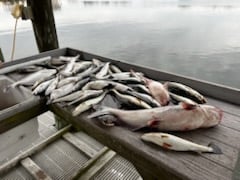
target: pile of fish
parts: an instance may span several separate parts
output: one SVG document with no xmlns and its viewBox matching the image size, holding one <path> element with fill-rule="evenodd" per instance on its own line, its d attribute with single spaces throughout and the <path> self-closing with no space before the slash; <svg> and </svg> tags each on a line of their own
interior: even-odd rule
<svg viewBox="0 0 240 180">
<path fill-rule="evenodd" d="M 197 91 L 183 84 L 175 82 L 161 82 L 145 77 L 143 73 L 132 70 L 125 72 L 115 65 L 109 62 L 103 62 L 97 59 L 87 60 L 81 60 L 80 55 L 72 57 L 61 56 L 42 63 L 33 65 L 18 69 L 19 73 L 30 72 L 25 78 L 12 84 L 8 88 L 14 88 L 20 85 L 31 86 L 33 95 L 39 95 L 48 97 L 48 104 L 55 103 L 59 103 L 63 106 L 69 106 L 73 107 L 72 115 L 77 116 L 90 109 L 95 109 L 95 111 L 87 117 L 90 118 L 98 118 L 106 125 L 110 126 L 116 123 L 124 124 L 135 130 L 140 129 L 145 127 L 157 129 L 161 131 L 182 131 L 193 130 L 199 128 L 206 128 L 215 126 L 220 123 L 223 115 L 222 111 L 215 107 L 206 104 L 206 99 Z M 185 140 L 181 140 L 165 133 L 164 135 L 158 134 L 146 134 L 142 136 L 142 140 L 153 142 L 164 147 L 178 147 L 178 144 L 186 144 L 190 147 L 196 145 Z M 121 108 L 103 107 L 96 106 L 104 100 L 107 95 L 111 97 L 121 104 Z M 198 146 L 194 151 L 208 152 L 220 152 L 207 147 Z M 167 136 L 174 140 L 169 142 L 159 143 L 162 136 Z M 191 150 L 188 147 L 182 150 Z M 171 148 L 175 150 L 179 150 L 179 148 Z"/>
</svg>

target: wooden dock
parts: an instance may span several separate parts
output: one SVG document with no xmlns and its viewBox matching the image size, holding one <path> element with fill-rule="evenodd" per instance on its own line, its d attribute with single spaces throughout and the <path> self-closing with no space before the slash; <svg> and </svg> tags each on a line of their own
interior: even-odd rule
<svg viewBox="0 0 240 180">
<path fill-rule="evenodd" d="M 164 150 L 159 147 L 144 143 L 139 139 L 143 132 L 133 132 L 123 127 L 114 127 L 108 128 L 104 127 L 95 121 L 87 118 L 88 112 L 82 115 L 74 118 L 71 114 L 73 107 L 67 108 L 63 108 L 57 104 L 50 105 L 48 108 L 55 114 L 67 121 L 74 127 L 83 131 L 134 164 L 138 171 L 144 179 L 210 179 L 231 179 L 234 175 L 236 171 L 236 165 L 239 154 L 240 144 L 240 90 L 211 83 L 156 70 L 110 59 L 68 48 L 51 51 L 39 55 L 4 64 L 3 68 L 19 63 L 46 56 L 53 56 L 66 55 L 73 56 L 80 53 L 84 59 L 88 59 L 97 58 L 103 61 L 109 61 L 114 63 L 124 70 L 134 69 L 136 71 L 142 72 L 147 76 L 160 81 L 174 81 L 183 83 L 190 86 L 199 91 L 207 98 L 208 104 L 219 107 L 225 112 L 221 124 L 216 127 L 207 129 L 202 129 L 181 133 L 173 133 L 176 135 L 195 142 L 201 144 L 207 145 L 209 142 L 213 142 L 219 146 L 224 153 L 220 155 L 210 154 L 201 154 L 182 152 L 176 152 Z M 64 139 L 68 138 L 68 141 L 74 141 L 72 134 L 65 134 Z M 81 143 L 69 142 L 75 146 L 82 146 Z M 32 163 L 28 158 L 23 164 Z M 95 153 L 90 151 L 86 156 L 90 156 Z"/>
</svg>

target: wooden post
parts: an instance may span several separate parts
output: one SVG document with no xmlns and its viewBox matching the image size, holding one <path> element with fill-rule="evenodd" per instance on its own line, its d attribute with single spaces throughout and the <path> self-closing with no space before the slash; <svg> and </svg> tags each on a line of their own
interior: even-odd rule
<svg viewBox="0 0 240 180">
<path fill-rule="evenodd" d="M 0 63 L 3 62 L 4 62 L 4 58 L 3 54 L 1 50 L 1 47 L 0 49 Z"/>
<path fill-rule="evenodd" d="M 54 18 L 51 0 L 27 0 L 27 4 L 31 7 L 32 13 L 33 16 L 32 21 L 35 37 L 39 51 L 40 52 L 48 51 L 49 50 L 56 49 L 59 47 L 57 35 L 56 31 Z"/>
</svg>

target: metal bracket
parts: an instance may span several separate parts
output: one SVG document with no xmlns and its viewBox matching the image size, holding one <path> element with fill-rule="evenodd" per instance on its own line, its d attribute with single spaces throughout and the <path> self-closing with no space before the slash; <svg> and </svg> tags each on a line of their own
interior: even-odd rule
<svg viewBox="0 0 240 180">
<path fill-rule="evenodd" d="M 22 10 L 22 20 L 26 20 L 30 19 L 33 20 L 33 17 L 32 8 L 29 6 L 25 7 L 23 7 Z"/>
</svg>

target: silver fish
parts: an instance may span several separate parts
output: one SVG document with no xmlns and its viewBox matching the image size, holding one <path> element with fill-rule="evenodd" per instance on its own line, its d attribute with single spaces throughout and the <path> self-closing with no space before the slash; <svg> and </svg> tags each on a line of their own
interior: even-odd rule
<svg viewBox="0 0 240 180">
<path fill-rule="evenodd" d="M 42 58 L 36 59 L 21 63 L 17 64 L 2 68 L 0 68 L 0 73 L 1 75 L 4 74 L 12 72 L 24 67 L 31 66 L 29 65 L 39 64 L 43 62 L 49 61 L 51 60 L 51 56 L 46 56 L 48 57 L 44 57 Z"/>
<path fill-rule="evenodd" d="M 36 72 L 43 69 L 43 67 L 34 65 L 30 65 L 30 66 L 23 67 L 18 69 L 17 72 L 20 73 L 31 73 Z"/>
<path fill-rule="evenodd" d="M 74 100 L 80 97 L 84 94 L 84 91 L 80 90 L 78 91 L 76 91 L 72 93 L 65 96 L 63 96 L 59 98 L 53 100 L 52 103 L 65 102 L 73 101 Z"/>
<path fill-rule="evenodd" d="M 92 62 L 88 61 L 80 61 L 82 62 L 75 63 L 72 71 L 72 74 L 76 74 L 85 70 L 89 68 L 92 64 Z"/>
<path fill-rule="evenodd" d="M 114 93 L 118 98 L 120 101 L 126 104 L 133 104 L 139 107 L 141 107 L 145 109 L 148 109 L 153 108 L 151 106 L 144 101 L 133 96 L 128 95 L 119 93 L 119 92 L 114 89 L 111 91 L 114 92 Z"/>
<path fill-rule="evenodd" d="M 90 77 L 94 74 L 98 72 L 102 67 L 102 65 L 100 66 L 95 67 L 97 66 L 90 66 L 88 69 L 81 73 L 77 74 L 77 77 L 81 77 L 79 78 L 83 79 L 87 77 Z"/>
<path fill-rule="evenodd" d="M 82 90 L 81 96 L 78 97 L 74 99 L 69 103 L 66 105 L 68 106 L 78 103 L 80 103 L 87 100 L 91 98 L 94 98 L 98 96 L 103 93 L 103 90 L 84 90 L 83 92 Z"/>
<path fill-rule="evenodd" d="M 48 80 L 44 82 L 43 82 L 36 87 L 32 92 L 35 96 L 36 95 L 43 93 L 49 86 L 53 81 L 55 79 L 52 79 Z"/>
<path fill-rule="evenodd" d="M 177 95 L 173 93 L 169 92 L 170 98 L 171 98 L 171 102 L 173 102 L 173 104 L 177 104 L 181 102 L 184 102 L 190 104 L 194 104 L 192 105 L 196 104 L 197 104 L 197 103 L 190 99 Z"/>
<path fill-rule="evenodd" d="M 123 72 L 120 68 L 115 65 L 110 64 L 112 65 L 110 65 L 110 70 L 114 73 L 119 73 Z"/>
<path fill-rule="evenodd" d="M 59 98 L 68 94 L 72 92 L 74 90 L 72 90 L 74 85 L 76 84 L 74 83 L 70 83 L 68 84 L 67 84 L 61 87 L 62 88 L 55 89 L 51 92 L 49 101 L 51 102 L 55 99 Z"/>
<path fill-rule="evenodd" d="M 95 58 L 93 58 L 92 61 L 92 63 L 98 67 L 98 66 L 102 66 L 103 64 L 103 62 Z"/>
<path fill-rule="evenodd" d="M 108 72 L 109 67 L 110 63 L 111 62 L 106 62 L 108 63 L 105 63 L 101 70 L 96 74 L 96 78 L 98 79 L 102 79 Z"/>
<path fill-rule="evenodd" d="M 47 96 L 50 95 L 51 92 L 55 89 L 56 89 L 57 86 L 59 81 L 59 77 L 58 74 L 55 78 L 47 88 L 45 92 L 46 97 Z"/>
<path fill-rule="evenodd" d="M 72 58 L 68 63 L 63 71 L 60 72 L 60 74 L 62 74 L 64 76 L 71 76 L 72 75 L 72 71 L 75 63 L 78 59 L 80 56 L 81 55 L 76 55 L 78 56 L 72 57 Z"/>
<path fill-rule="evenodd" d="M 100 96 L 99 96 L 95 98 L 91 99 L 88 100 L 83 102 L 80 104 L 73 110 L 72 115 L 75 116 L 79 115 L 84 112 L 88 110 L 93 106 L 101 102 L 104 98 L 107 92 L 102 93 Z"/>
<path fill-rule="evenodd" d="M 156 128 L 163 131 L 182 131 L 193 130 L 199 128 L 204 128 L 216 126 L 221 120 L 223 115 L 223 111 L 213 106 L 205 105 L 194 105 L 183 103 L 179 104 L 181 105 L 167 106 L 154 108 L 150 109 L 134 110 L 123 110 L 111 108 L 104 108 L 101 110 L 96 112 L 89 116 L 89 118 L 92 118 L 100 116 L 109 115 L 113 115 L 123 122 L 136 129 L 139 129 L 143 127 L 149 127 Z"/>
<path fill-rule="evenodd" d="M 54 69 L 45 69 L 41 70 L 37 72 L 33 73 L 18 81 L 13 83 L 9 86 L 13 88 L 20 85 L 24 85 L 29 86 L 27 85 L 32 85 L 37 81 L 40 79 L 47 78 L 45 77 L 50 77 L 58 72 Z"/>
<path fill-rule="evenodd" d="M 90 90 L 88 89 L 100 90 L 105 88 L 110 85 L 111 82 L 110 81 L 102 80 L 94 80 L 96 81 L 92 81 L 86 84 L 82 89 L 83 90 Z"/>
<path fill-rule="evenodd" d="M 148 88 L 145 86 L 141 84 L 129 84 L 128 86 L 137 91 L 143 93 L 151 95 L 149 94 L 151 94 Z"/>
<path fill-rule="evenodd" d="M 74 83 L 82 79 L 82 77 L 74 76 L 70 76 L 72 77 L 67 77 L 60 80 L 57 85 L 57 88 L 59 88 L 65 85 L 70 83 Z"/>
<path fill-rule="evenodd" d="M 207 146 L 200 145 L 184 139 L 178 137 L 170 134 L 164 133 L 146 133 L 141 136 L 141 140 L 153 143 L 162 147 L 169 150 L 182 151 L 192 151 L 200 153 L 201 152 L 213 153 L 218 154 L 222 154 L 222 153 L 221 149 L 217 146 L 215 144 L 211 143 Z"/>
<path fill-rule="evenodd" d="M 36 87 L 42 83 L 51 79 L 54 79 L 55 77 L 55 75 L 51 75 L 53 76 L 49 76 L 41 78 L 36 81 L 35 82 L 32 86 L 31 88 L 32 90 L 36 88 Z"/>
<path fill-rule="evenodd" d="M 152 107 L 159 107 L 161 106 L 160 103 L 157 102 L 157 101 L 147 94 L 136 92 L 138 91 L 131 91 L 127 90 L 129 91 L 125 91 L 125 93 L 135 97 L 139 99 L 140 99 L 148 104 Z"/>
<path fill-rule="evenodd" d="M 169 91 L 177 95 L 179 95 L 190 99 L 200 104 L 206 103 L 206 100 L 203 95 L 200 94 L 200 93 L 193 89 L 188 86 L 185 85 L 180 83 L 174 82 L 166 82 L 164 85 L 168 91 Z"/>
</svg>

